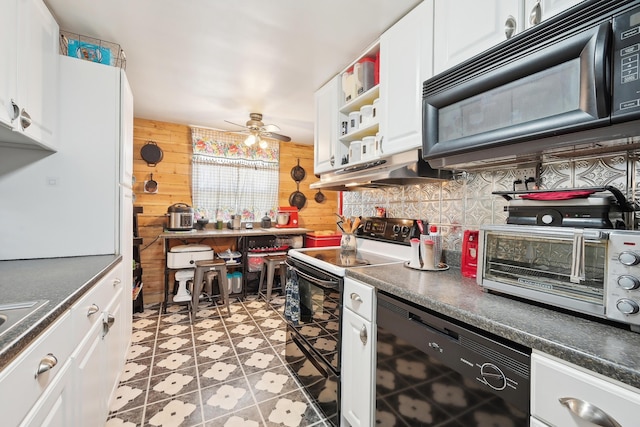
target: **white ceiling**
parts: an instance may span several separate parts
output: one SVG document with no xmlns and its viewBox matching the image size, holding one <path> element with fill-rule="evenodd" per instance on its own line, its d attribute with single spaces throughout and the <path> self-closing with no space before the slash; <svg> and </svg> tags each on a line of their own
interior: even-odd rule
<svg viewBox="0 0 640 427">
<path fill-rule="evenodd" d="M 103 0 L 44 0 L 63 30 L 120 44 L 127 56 L 126 72 L 134 94 L 135 117 L 226 130 L 238 130 L 223 120 L 243 124 L 248 120 L 250 112 L 264 113 L 263 123 L 279 125 L 282 134 L 290 136 L 295 143 L 312 144 L 314 115 L 313 92 L 349 65 L 389 27 L 422 0 Z"/>
</svg>

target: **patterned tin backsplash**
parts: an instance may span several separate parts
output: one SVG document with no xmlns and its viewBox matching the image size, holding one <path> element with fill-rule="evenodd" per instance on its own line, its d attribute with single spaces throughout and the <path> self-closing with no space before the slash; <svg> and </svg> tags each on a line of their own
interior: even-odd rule
<svg viewBox="0 0 640 427">
<path fill-rule="evenodd" d="M 507 213 L 503 210 L 507 202 L 502 196 L 492 195 L 493 191 L 512 191 L 515 178 L 515 170 L 505 169 L 457 174 L 452 180 L 441 182 L 430 182 L 422 184 L 362 190 L 343 193 L 343 214 L 354 216 L 375 216 L 375 207 L 385 207 L 388 217 L 425 219 L 440 227 L 443 237 L 443 249 L 460 252 L 464 229 L 477 229 L 481 225 L 506 223 Z M 640 196 L 636 191 L 636 183 L 640 170 L 640 163 L 637 159 L 626 154 L 618 154 L 604 157 L 547 163 L 543 164 L 539 183 L 541 188 L 550 189 L 596 187 L 609 185 L 618 188 L 627 198 L 634 197 L 637 201 Z"/>
</svg>

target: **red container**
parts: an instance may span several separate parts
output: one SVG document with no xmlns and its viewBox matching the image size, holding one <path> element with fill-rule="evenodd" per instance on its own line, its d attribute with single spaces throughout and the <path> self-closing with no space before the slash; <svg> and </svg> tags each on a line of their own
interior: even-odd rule
<svg viewBox="0 0 640 427">
<path fill-rule="evenodd" d="M 477 275 L 477 265 L 478 245 L 479 231 L 475 230 L 465 230 L 464 232 L 462 245 L 461 268 L 461 274 L 466 277 L 475 278 Z"/>
<path fill-rule="evenodd" d="M 340 233 L 330 234 L 322 233 L 318 234 L 314 232 L 311 232 L 306 234 L 305 245 L 307 247 L 323 247 L 338 246 L 340 245 L 341 235 Z"/>
</svg>

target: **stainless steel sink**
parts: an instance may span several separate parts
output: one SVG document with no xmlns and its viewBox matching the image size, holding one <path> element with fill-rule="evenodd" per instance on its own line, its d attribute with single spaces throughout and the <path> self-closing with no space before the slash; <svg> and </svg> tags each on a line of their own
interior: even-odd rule
<svg viewBox="0 0 640 427">
<path fill-rule="evenodd" d="M 48 303 L 48 300 L 39 300 L 35 301 L 31 301 L 6 304 L 0 304 L 0 337 L 8 331 L 19 324 L 30 315 L 47 303 Z"/>
</svg>

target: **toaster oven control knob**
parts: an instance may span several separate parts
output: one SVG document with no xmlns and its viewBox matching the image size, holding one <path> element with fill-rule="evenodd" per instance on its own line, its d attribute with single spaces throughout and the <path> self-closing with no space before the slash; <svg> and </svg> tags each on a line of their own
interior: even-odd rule
<svg viewBox="0 0 640 427">
<path fill-rule="evenodd" d="M 407 226 L 402 226 L 401 232 L 402 230 L 402 235 L 407 235 L 409 231 L 409 227 Z"/>
<path fill-rule="evenodd" d="M 636 289 L 640 287 L 640 280 L 637 278 L 633 276 L 629 275 L 622 275 L 618 277 L 617 282 L 620 287 L 626 290 L 632 290 Z"/>
<path fill-rule="evenodd" d="M 484 363 L 481 367 L 481 376 L 487 385 L 492 388 L 496 390 L 503 390 L 506 386 L 507 381 L 505 376 L 503 372 L 495 365 L 491 363 Z"/>
<path fill-rule="evenodd" d="M 396 224 L 397 225 L 394 225 L 392 229 L 394 234 L 398 234 L 400 230 L 400 226 Z"/>
<path fill-rule="evenodd" d="M 640 262 L 640 258 L 637 253 L 626 251 L 619 253 L 618 260 L 624 265 L 631 266 L 636 265 Z"/>
<path fill-rule="evenodd" d="M 616 306 L 621 313 L 628 315 L 637 314 L 640 310 L 640 307 L 636 301 L 626 298 L 624 298 L 617 301 Z"/>
</svg>

